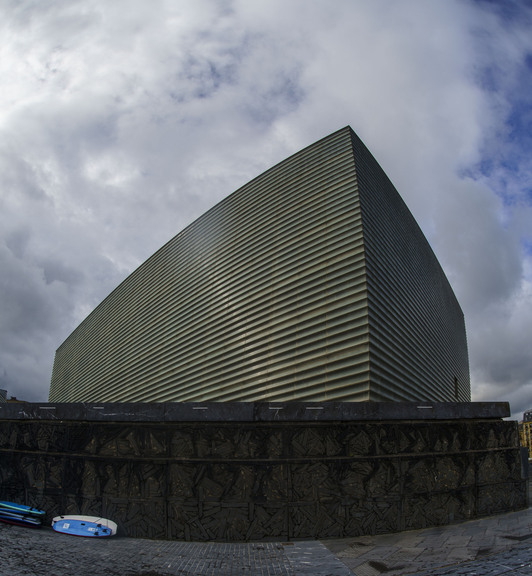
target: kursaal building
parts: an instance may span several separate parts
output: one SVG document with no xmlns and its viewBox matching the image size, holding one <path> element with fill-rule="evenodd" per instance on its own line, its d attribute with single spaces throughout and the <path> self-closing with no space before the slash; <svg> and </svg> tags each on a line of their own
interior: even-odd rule
<svg viewBox="0 0 532 576">
<path fill-rule="evenodd" d="M 168 242 L 121 283 L 67 338 L 56 352 L 50 391 L 50 402 L 269 401 L 470 401 L 469 371 L 464 316 L 445 275 L 416 221 L 380 166 L 349 126 L 302 150 L 262 174 L 220 202 Z"/>
</svg>

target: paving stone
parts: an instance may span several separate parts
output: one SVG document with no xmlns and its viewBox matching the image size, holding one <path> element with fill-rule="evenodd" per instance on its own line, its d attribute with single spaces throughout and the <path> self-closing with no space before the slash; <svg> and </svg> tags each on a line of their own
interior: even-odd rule
<svg viewBox="0 0 532 576">
<path fill-rule="evenodd" d="M 0 574 L 14 576 L 45 576 L 70 573 L 74 567 L 77 576 L 94 575 L 96 566 L 99 576 L 234 576 L 238 575 L 299 576 L 352 576 L 352 572 L 319 541 L 295 543 L 244 543 L 240 544 L 175 542 L 120 538 L 98 539 L 76 538 L 58 534 L 47 528 L 36 530 L 7 525 L 0 525 Z"/>
<path fill-rule="evenodd" d="M 201 543 L 120 538 L 98 539 L 75 538 L 59 534 L 48 528 L 36 530 L 0 524 L 0 576 L 53 576 L 75 572 L 76 576 L 93 576 L 96 567 L 99 576 L 307 576 L 531 576 L 532 569 L 532 508 L 523 511 L 447 527 L 382 536 L 369 536 L 320 542 L 316 541 L 251 543 Z"/>
<path fill-rule="evenodd" d="M 420 548 L 405 548 L 407 547 L 398 549 L 392 556 L 386 559 L 394 564 L 403 564 L 406 562 L 415 562 L 419 558 L 424 556 L 424 551 Z"/>
</svg>

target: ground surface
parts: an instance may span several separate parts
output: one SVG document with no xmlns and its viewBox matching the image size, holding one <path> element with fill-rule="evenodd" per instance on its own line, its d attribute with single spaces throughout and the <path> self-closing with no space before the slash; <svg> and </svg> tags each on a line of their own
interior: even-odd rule
<svg viewBox="0 0 532 576">
<path fill-rule="evenodd" d="M 64 576 L 72 573 L 78 576 L 206 576 L 253 575 L 288 576 L 321 574 L 335 576 L 350 576 L 350 570 L 318 541 L 293 543 L 251 543 L 247 544 L 193 543 L 143 540 L 115 537 L 102 539 L 78 538 L 56 533 L 50 528 L 32 529 L 0 524 L 0 576 Z"/>
<path fill-rule="evenodd" d="M 395 576 L 409 574 L 419 576 L 532 576 L 532 507 L 525 510 L 449 526 L 378 536 L 367 536 L 326 541 L 280 542 L 232 544 L 158 541 L 117 537 L 101 539 L 79 538 L 56 533 L 51 528 L 31 529 L 0 523 L 0 576 L 125 576 L 234 576 L 238 575 L 301 576 Z"/>
</svg>

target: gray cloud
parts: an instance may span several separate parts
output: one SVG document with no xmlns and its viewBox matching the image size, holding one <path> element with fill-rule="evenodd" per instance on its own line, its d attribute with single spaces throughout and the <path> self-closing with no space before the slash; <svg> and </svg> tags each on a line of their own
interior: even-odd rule
<svg viewBox="0 0 532 576">
<path fill-rule="evenodd" d="M 223 197 L 292 152 L 349 123 L 365 141 L 394 182 L 430 240 L 455 289 L 466 316 L 475 400 L 510 400 L 515 415 L 532 406 L 532 369 L 528 344 L 532 339 L 532 219 L 530 133 L 532 70 L 531 8 L 518 2 L 505 3 L 506 9 L 489 2 L 437 0 L 311 2 L 300 0 L 163 2 L 76 0 L 44 2 L 5 2 L 0 8 L 2 39 L 0 116 L 0 386 L 28 400 L 46 399 L 54 351 L 71 330 L 131 271 L 182 228 Z"/>
</svg>

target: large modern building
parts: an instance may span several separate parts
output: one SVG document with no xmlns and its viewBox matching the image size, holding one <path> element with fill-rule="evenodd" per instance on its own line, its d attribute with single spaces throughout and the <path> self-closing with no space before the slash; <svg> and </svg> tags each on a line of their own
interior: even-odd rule
<svg viewBox="0 0 532 576">
<path fill-rule="evenodd" d="M 464 316 L 445 275 L 417 223 L 380 166 L 349 126 L 298 152 L 231 194 L 168 242 L 119 285 L 68 337 L 56 352 L 50 392 L 51 402 L 96 401 L 329 401 L 470 401 L 469 371 Z"/>
</svg>

